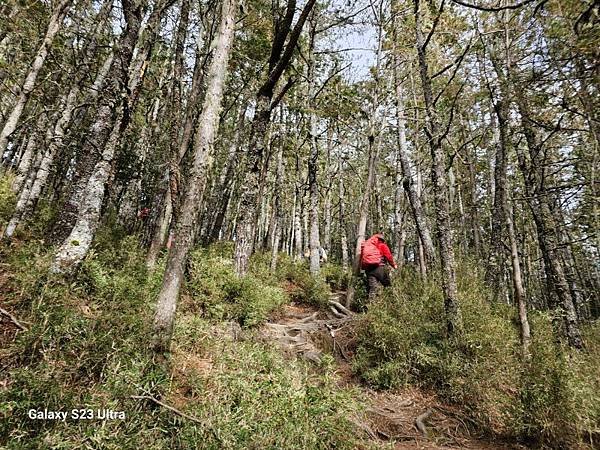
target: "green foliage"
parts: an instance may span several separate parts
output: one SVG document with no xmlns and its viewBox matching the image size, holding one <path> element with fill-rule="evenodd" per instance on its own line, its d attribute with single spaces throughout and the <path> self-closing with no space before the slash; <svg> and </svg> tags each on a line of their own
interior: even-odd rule
<svg viewBox="0 0 600 450">
<path fill-rule="evenodd" d="M 267 318 L 268 314 L 286 302 L 286 297 L 284 292 L 280 287 L 263 281 L 252 273 L 240 278 L 234 272 L 232 258 L 222 256 L 229 253 L 230 249 L 222 246 L 216 247 L 210 247 L 206 249 L 199 249 L 193 252 L 190 259 L 190 273 L 188 287 L 191 294 L 194 298 L 194 304 L 200 307 L 205 316 L 216 320 L 236 320 L 243 326 L 250 327 L 262 323 Z"/>
<path fill-rule="evenodd" d="M 540 437 L 548 442 L 554 442 L 567 447 L 575 446 L 579 442 L 589 441 L 600 429 L 600 361 L 598 356 L 600 349 L 600 322 L 584 327 L 584 337 L 587 347 L 585 351 L 579 352 L 570 351 L 566 346 L 555 342 L 550 316 L 546 314 L 535 314 L 532 319 L 532 327 L 536 332 L 532 335 L 531 354 L 531 362 L 527 364 L 522 374 L 521 409 L 522 420 L 520 424 L 522 434 L 529 437 Z"/>
<path fill-rule="evenodd" d="M 586 441 L 600 426 L 600 382 L 597 377 L 600 367 L 597 356 L 600 342 L 597 324 L 588 333 L 589 349 L 583 352 L 575 352 L 554 343 L 550 318 L 545 314 L 530 311 L 533 333 L 531 362 L 522 361 L 516 310 L 506 305 L 491 305 L 485 301 L 485 288 L 474 267 L 465 262 L 458 270 L 459 296 L 465 331 L 459 342 L 453 343 L 446 339 L 442 293 L 435 281 L 424 281 L 416 273 L 406 270 L 396 279 L 393 288 L 385 291 L 369 308 L 359 326 L 359 340 L 354 370 L 371 385 L 378 388 L 398 388 L 409 383 L 432 388 L 445 399 L 463 406 L 471 419 L 481 428 L 502 434 L 567 446 Z"/>
<path fill-rule="evenodd" d="M 291 299 L 296 302 L 312 305 L 322 308 L 327 307 L 331 292 L 330 287 L 322 275 L 315 277 L 311 275 L 306 262 L 297 262 L 287 258 L 281 258 L 278 268 L 277 274 L 277 278 L 281 280 L 287 284 L 287 290 Z"/>
<path fill-rule="evenodd" d="M 147 299 L 155 295 L 159 286 L 156 278 L 147 279 L 138 244 L 132 237 L 105 249 L 98 249 L 85 260 L 77 281 L 48 274 L 50 255 L 42 254 L 37 241 L 11 246 L 8 259 L 10 273 L 7 300 L 15 314 L 30 326 L 28 331 L 16 334 L 15 339 L 3 353 L 2 366 L 10 381 L 8 387 L 0 392 L 1 416 L 0 443 L 11 442 L 9 448 L 78 448 L 86 438 L 95 443 L 106 440 L 106 448 L 124 448 L 122 444 L 111 444 L 108 437 L 121 427 L 132 430 L 141 423 L 135 419 L 122 423 L 108 421 L 105 428 L 89 421 L 35 421 L 26 417 L 29 408 L 69 411 L 74 408 L 109 408 L 134 412 L 136 407 L 125 397 L 135 385 L 149 388 L 165 377 L 152 363 L 152 356 L 146 352 L 149 334 L 150 312 Z"/>
<path fill-rule="evenodd" d="M 354 393 L 336 386 L 332 367 L 324 366 L 322 375 L 302 361 L 288 360 L 277 350 L 246 333 L 243 341 L 234 340 L 224 327 L 181 307 L 174 331 L 171 370 L 167 373 L 148 350 L 152 316 L 151 299 L 156 298 L 162 274 L 147 274 L 142 251 L 134 237 L 114 240 L 114 229 L 100 232 L 93 251 L 85 261 L 76 280 L 47 274 L 52 254 L 42 254 L 40 242 L 32 241 L 0 247 L 2 255 L 8 263 L 7 284 L 2 286 L 3 301 L 29 329 L 0 347 L 0 406 L 0 447 L 10 449 L 87 448 L 118 449 L 128 448 L 161 449 L 205 448 L 209 449 L 282 448 L 356 448 L 354 425 L 349 420 L 358 410 Z M 235 281 L 229 266 L 219 259 L 228 249 L 212 247 L 194 252 L 190 284 L 223 297 L 224 305 L 246 324 L 256 324 L 272 306 L 284 300 L 283 292 L 252 277 Z M 76 408 L 109 409 L 126 412 L 126 420 L 31 420 L 26 416 L 29 408 L 68 411 Z M 201 421 L 201 425 L 148 401 L 130 398 L 141 394 L 150 394 Z"/>
<path fill-rule="evenodd" d="M 295 261 L 288 255 L 281 252 L 278 256 L 278 262 L 276 271 L 271 271 L 271 252 L 259 252 L 252 255 L 249 267 L 250 273 L 265 283 L 277 285 L 283 284 L 290 299 L 295 302 L 309 304 L 320 308 L 327 307 L 331 292 L 330 286 L 334 288 L 344 282 L 344 276 L 341 268 L 331 265 L 324 265 L 319 276 L 315 278 L 311 275 L 306 261 Z"/>
<path fill-rule="evenodd" d="M 15 177 L 10 174 L 0 177 L 0 225 L 6 224 L 10 219 L 16 203 L 16 197 L 11 187 L 11 186 Z"/>
<path fill-rule="evenodd" d="M 321 268 L 321 274 L 324 278 L 326 282 L 330 285 L 332 289 L 337 290 L 343 290 L 347 289 L 349 280 L 349 274 L 348 270 L 345 270 L 339 265 L 327 262 Z"/>
</svg>

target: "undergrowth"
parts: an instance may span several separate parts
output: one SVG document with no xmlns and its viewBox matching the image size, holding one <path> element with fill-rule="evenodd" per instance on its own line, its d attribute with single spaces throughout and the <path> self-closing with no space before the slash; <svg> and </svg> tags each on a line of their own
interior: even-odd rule
<svg viewBox="0 0 600 450">
<path fill-rule="evenodd" d="M 410 268 L 395 277 L 393 288 L 386 290 L 368 309 L 359 326 L 359 342 L 353 370 L 367 382 L 378 389 L 397 388 L 411 384 L 434 389 L 443 399 L 460 405 L 477 429 L 558 448 L 570 448 L 581 445 L 593 445 L 600 431 L 600 348 L 600 323 L 585 326 L 587 350 L 575 351 L 555 342 L 550 314 L 530 310 L 530 319 L 532 330 L 531 361 L 522 360 L 516 308 L 501 304 L 491 304 L 486 301 L 486 289 L 475 267 L 464 261 L 458 271 L 459 298 L 464 324 L 464 334 L 457 344 L 446 339 L 442 293 L 435 280 L 424 281 Z"/>
<path fill-rule="evenodd" d="M 261 278 L 258 270 L 241 279 L 233 278 L 230 266 L 222 257 L 228 246 L 197 250 L 191 259 L 186 306 L 178 310 L 169 369 L 155 362 L 149 347 L 154 303 L 160 286 L 161 272 L 147 273 L 143 253 L 135 237 L 122 238 L 113 228 L 100 231 L 93 249 L 75 278 L 48 275 L 51 253 L 35 240 L 0 245 L 0 252 L 6 268 L 1 293 L 3 307 L 12 311 L 29 330 L 12 330 L 11 339 L 0 347 L 0 447 L 9 449 L 136 448 L 153 449 L 356 448 L 354 425 L 348 419 L 359 409 L 352 392 L 336 387 L 331 364 L 316 369 L 305 362 L 288 359 L 250 330 L 235 338 L 226 331 L 228 324 L 217 319 L 238 320 L 245 328 L 257 325 L 275 308 L 289 299 L 275 278 Z M 69 411 L 80 408 L 125 411 L 125 420 L 34 420 L 27 417 L 28 409 Z M 151 401 L 131 397 L 137 395 L 152 396 L 190 416 L 186 419 Z"/>
<path fill-rule="evenodd" d="M 10 173 L 4 176 L 0 176 L 0 228 L 4 226 L 9 221 L 15 206 L 17 200 L 15 195 L 11 187 L 14 180 L 14 176 Z"/>
</svg>

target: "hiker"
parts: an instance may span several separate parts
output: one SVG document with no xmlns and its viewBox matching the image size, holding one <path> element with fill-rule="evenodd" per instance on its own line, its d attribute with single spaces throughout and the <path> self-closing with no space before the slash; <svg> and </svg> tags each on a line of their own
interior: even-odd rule
<svg viewBox="0 0 600 450">
<path fill-rule="evenodd" d="M 382 284 L 385 287 L 390 286 L 389 271 L 385 264 L 388 264 L 395 269 L 398 267 L 394 260 L 390 250 L 386 243 L 382 234 L 378 233 L 372 236 L 361 244 L 361 268 L 366 271 L 367 279 L 367 288 L 369 300 L 373 299 Z"/>
</svg>

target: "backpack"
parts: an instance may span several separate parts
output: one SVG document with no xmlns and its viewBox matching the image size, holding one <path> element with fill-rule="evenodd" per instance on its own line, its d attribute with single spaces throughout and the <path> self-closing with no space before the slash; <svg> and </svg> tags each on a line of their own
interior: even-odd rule
<svg viewBox="0 0 600 450">
<path fill-rule="evenodd" d="M 380 265 L 383 256 L 379 249 L 373 240 L 369 238 L 369 240 L 363 242 L 361 246 L 361 266 Z"/>
</svg>

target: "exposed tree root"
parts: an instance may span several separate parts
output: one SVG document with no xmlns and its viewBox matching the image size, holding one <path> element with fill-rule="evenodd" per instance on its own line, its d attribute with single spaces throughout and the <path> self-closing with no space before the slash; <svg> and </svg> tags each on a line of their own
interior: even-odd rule
<svg viewBox="0 0 600 450">
<path fill-rule="evenodd" d="M 200 424 L 205 426 L 205 422 L 193 416 L 187 414 L 159 400 L 152 396 L 148 395 L 133 395 L 129 398 L 136 399 L 140 399 L 149 400 L 182 417 Z"/>
<path fill-rule="evenodd" d="M 268 323 L 264 326 L 263 331 L 269 338 L 276 341 L 285 349 L 295 354 L 298 354 L 312 362 L 319 363 L 321 359 L 322 353 L 320 346 L 315 344 L 315 340 L 324 338 L 332 341 L 331 346 L 334 350 L 339 346 L 335 340 L 337 330 L 354 318 L 354 313 L 348 310 L 336 301 L 331 299 L 330 304 L 331 310 L 335 317 L 325 318 L 327 319 L 319 318 L 318 310 L 306 316 L 302 316 L 295 313 L 290 314 L 293 320 L 282 323 Z M 340 353 L 346 358 L 342 349 L 340 347 Z"/>
<path fill-rule="evenodd" d="M 354 377 L 350 364 L 356 337 L 353 325 L 359 316 L 346 308 L 332 296 L 332 300 L 328 302 L 329 311 L 315 311 L 309 308 L 291 305 L 286 307 L 274 322 L 265 324 L 262 330 L 263 335 L 270 341 L 275 341 L 284 351 L 318 364 L 325 353 L 336 357 L 338 382 L 340 386 L 349 386 L 358 388 L 366 407 L 363 411 L 349 418 L 364 435 L 366 441 L 381 443 L 394 443 L 396 449 L 407 449 L 420 448 L 437 449 L 448 448 L 447 445 L 478 449 L 497 449 L 506 447 L 490 445 L 458 431 L 463 425 L 450 410 L 446 411 L 434 398 L 415 388 L 409 388 L 400 392 L 379 392 L 370 390 Z M 430 433 L 431 429 L 435 430 L 436 439 L 432 440 Z"/>
<path fill-rule="evenodd" d="M 424 421 L 433 413 L 433 409 L 429 408 L 426 412 L 418 416 L 415 420 L 415 425 L 419 431 L 424 435 L 422 436 L 428 437 L 428 433 Z"/>
<path fill-rule="evenodd" d="M 19 328 L 24 331 L 27 331 L 27 328 L 20 323 L 13 315 L 4 309 L 0 307 L 0 313 L 4 315 L 10 319 L 12 323 L 16 325 Z"/>
</svg>

